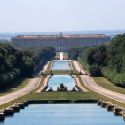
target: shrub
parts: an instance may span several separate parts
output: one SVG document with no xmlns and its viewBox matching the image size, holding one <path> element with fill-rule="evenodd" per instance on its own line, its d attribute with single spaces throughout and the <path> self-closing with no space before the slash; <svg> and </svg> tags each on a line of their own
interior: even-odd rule
<svg viewBox="0 0 125 125">
<path fill-rule="evenodd" d="M 102 76 L 101 72 L 98 66 L 93 65 L 89 67 L 90 75 L 93 76 Z"/>
</svg>

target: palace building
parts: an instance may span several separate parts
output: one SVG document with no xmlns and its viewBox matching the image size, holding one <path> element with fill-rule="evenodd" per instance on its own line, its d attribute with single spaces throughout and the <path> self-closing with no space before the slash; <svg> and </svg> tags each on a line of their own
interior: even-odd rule
<svg viewBox="0 0 125 125">
<path fill-rule="evenodd" d="M 111 37 L 103 34 L 81 34 L 65 35 L 61 33 L 58 35 L 20 35 L 12 38 L 12 40 L 13 44 L 17 46 L 18 47 L 24 47 L 22 48 L 31 47 L 53 47 L 57 50 L 55 51 L 66 51 L 72 48 L 82 47 L 91 46 L 100 45 L 110 41 L 111 39 Z"/>
</svg>

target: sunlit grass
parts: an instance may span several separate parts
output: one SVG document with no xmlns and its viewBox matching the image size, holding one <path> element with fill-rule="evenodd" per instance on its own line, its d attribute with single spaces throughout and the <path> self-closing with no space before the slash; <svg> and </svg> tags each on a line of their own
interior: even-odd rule
<svg viewBox="0 0 125 125">
<path fill-rule="evenodd" d="M 124 94 L 125 94 L 125 88 L 119 87 L 115 85 L 110 81 L 109 81 L 104 77 L 93 77 L 93 78 L 98 85 L 102 87 L 106 88 L 110 90 Z"/>
</svg>

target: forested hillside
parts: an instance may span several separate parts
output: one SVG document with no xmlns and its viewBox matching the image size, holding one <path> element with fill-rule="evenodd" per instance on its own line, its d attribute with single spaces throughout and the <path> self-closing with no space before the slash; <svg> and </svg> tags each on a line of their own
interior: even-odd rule
<svg viewBox="0 0 125 125">
<path fill-rule="evenodd" d="M 55 56 L 55 50 L 52 48 L 51 47 L 47 48 L 31 48 L 24 50 L 26 49 L 20 49 L 22 50 L 17 49 L 11 45 L 8 44 L 0 43 L 0 86 L 7 85 L 11 83 L 13 81 L 19 78 L 20 77 L 31 77 L 33 75 L 34 71 L 39 63 L 40 63 L 41 66 L 46 63 L 47 60 L 49 60 Z"/>
</svg>

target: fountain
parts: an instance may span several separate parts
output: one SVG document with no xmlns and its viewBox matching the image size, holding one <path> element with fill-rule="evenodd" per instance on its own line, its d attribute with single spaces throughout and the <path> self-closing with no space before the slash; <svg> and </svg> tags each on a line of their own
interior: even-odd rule
<svg viewBox="0 0 125 125">
<path fill-rule="evenodd" d="M 63 52 L 60 52 L 60 60 L 63 60 Z"/>
</svg>

